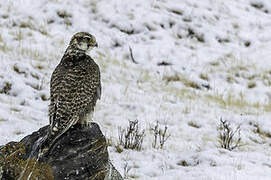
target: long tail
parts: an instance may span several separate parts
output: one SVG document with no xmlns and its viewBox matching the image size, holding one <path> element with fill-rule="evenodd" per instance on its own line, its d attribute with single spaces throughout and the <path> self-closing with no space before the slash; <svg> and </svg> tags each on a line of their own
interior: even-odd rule
<svg viewBox="0 0 271 180">
<path fill-rule="evenodd" d="M 49 152 L 49 151 L 51 148 L 57 141 L 70 127 L 78 122 L 79 118 L 78 116 L 74 116 L 69 123 L 65 124 L 61 124 L 63 125 L 54 128 L 53 126 L 50 131 L 48 131 L 47 137 L 43 143 L 41 150 L 41 152 L 45 153 Z"/>
</svg>

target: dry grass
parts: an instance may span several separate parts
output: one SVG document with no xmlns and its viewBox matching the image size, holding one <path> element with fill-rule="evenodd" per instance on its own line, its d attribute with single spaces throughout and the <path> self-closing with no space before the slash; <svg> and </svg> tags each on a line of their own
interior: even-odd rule
<svg viewBox="0 0 271 180">
<path fill-rule="evenodd" d="M 260 126 L 259 124 L 250 122 L 250 126 L 251 124 L 254 128 L 253 132 L 259 135 L 260 137 L 265 138 L 271 138 L 271 133 L 269 132 L 264 131 Z"/>
<path fill-rule="evenodd" d="M 264 105 L 262 105 L 258 102 L 249 102 L 245 97 L 244 99 L 244 95 L 241 91 L 238 95 L 231 93 L 233 92 L 230 92 L 226 94 L 220 94 L 216 93 L 212 94 L 205 94 L 203 100 L 204 98 L 206 102 L 213 102 L 219 104 L 222 108 L 229 109 L 232 107 L 234 107 L 240 109 L 258 109 L 262 107 L 264 107 Z"/>
<path fill-rule="evenodd" d="M 195 121 L 190 121 L 189 120 L 188 125 L 195 128 L 200 128 L 202 126 L 198 125 Z"/>
<path fill-rule="evenodd" d="M 196 89 L 201 89 L 201 86 L 199 84 L 185 76 L 185 75 L 177 73 L 173 74 L 175 75 L 169 76 L 164 76 L 163 79 L 164 80 L 168 83 L 171 82 L 178 81 L 183 83 L 186 87 Z"/>
<path fill-rule="evenodd" d="M 201 79 L 204 80 L 209 81 L 209 78 L 207 74 L 205 74 L 201 73 L 200 76 Z"/>
</svg>

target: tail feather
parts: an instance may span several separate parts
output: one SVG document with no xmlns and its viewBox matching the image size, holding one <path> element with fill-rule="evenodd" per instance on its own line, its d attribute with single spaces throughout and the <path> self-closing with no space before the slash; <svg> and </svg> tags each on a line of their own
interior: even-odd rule
<svg viewBox="0 0 271 180">
<path fill-rule="evenodd" d="M 61 136 L 73 125 L 77 123 L 79 118 L 76 116 L 75 116 L 68 122 L 70 123 L 62 124 L 62 126 L 57 126 L 51 127 L 45 139 L 42 141 L 41 146 L 39 150 L 39 154 L 42 156 L 46 156 L 49 152 L 50 150 L 57 141 L 59 138 Z"/>
</svg>

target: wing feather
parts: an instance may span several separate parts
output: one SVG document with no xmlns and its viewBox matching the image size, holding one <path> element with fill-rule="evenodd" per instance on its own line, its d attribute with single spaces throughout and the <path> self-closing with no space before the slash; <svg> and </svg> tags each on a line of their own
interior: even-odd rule
<svg viewBox="0 0 271 180">
<path fill-rule="evenodd" d="M 87 113 L 94 110 L 94 107 L 98 98 L 100 98 L 101 94 L 101 90 L 100 73 L 98 65 L 88 56 L 84 56 L 85 59 L 81 59 L 77 64 L 75 63 L 71 66 L 68 64 L 59 64 L 55 70 L 52 75 L 51 82 L 51 102 L 49 106 L 49 115 L 51 130 L 51 132 L 55 126 L 59 131 L 66 131 L 71 125 L 76 123 L 73 117 L 78 116 L 77 120 L 78 120 Z M 56 134 L 63 133 L 65 132 L 59 132 Z"/>
</svg>

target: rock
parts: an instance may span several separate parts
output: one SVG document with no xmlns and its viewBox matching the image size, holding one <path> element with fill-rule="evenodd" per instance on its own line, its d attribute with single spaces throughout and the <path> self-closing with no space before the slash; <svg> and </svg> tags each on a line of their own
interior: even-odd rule
<svg viewBox="0 0 271 180">
<path fill-rule="evenodd" d="M 124 180 L 119 173 L 110 162 L 107 147 L 106 140 L 99 127 L 96 123 L 91 123 L 91 125 L 87 127 L 83 127 L 80 125 L 76 125 L 71 128 L 63 135 L 62 135 L 52 147 L 46 156 L 42 157 L 38 157 L 37 147 L 40 140 L 46 136 L 49 126 L 46 126 L 31 134 L 25 137 L 19 142 L 10 142 L 4 146 L 0 146 L 0 179 L 4 180 L 15 179 L 33 179 L 50 180 L 52 179 L 61 180 L 65 179 L 70 180 L 78 179 L 101 180 Z"/>
</svg>

